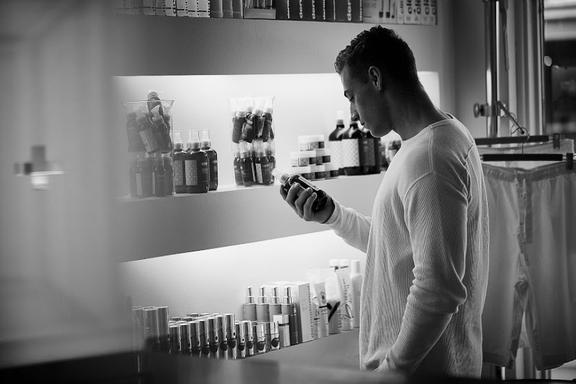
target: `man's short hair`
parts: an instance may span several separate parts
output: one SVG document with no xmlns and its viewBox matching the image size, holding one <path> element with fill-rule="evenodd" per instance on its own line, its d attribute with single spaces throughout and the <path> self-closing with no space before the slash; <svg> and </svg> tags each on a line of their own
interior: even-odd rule
<svg viewBox="0 0 576 384">
<path fill-rule="evenodd" d="M 376 26 L 368 30 L 363 31 L 354 38 L 349 45 L 338 54 L 335 63 L 335 71 L 340 74 L 347 64 L 353 77 L 363 82 L 368 81 L 368 68 L 371 66 L 377 66 L 383 73 L 400 82 L 410 85 L 418 80 L 416 69 L 415 60 L 412 52 L 405 41 L 400 38 L 393 30 L 385 28 L 381 26 Z"/>
</svg>

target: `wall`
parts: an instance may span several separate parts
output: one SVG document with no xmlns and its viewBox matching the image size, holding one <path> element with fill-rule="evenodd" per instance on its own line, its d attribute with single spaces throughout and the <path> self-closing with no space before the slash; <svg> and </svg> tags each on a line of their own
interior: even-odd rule
<svg viewBox="0 0 576 384">
<path fill-rule="evenodd" d="M 3 88 L 0 105 L 0 189 L 0 301 L 2 308 L 0 319 L 0 367 L 97 354 L 121 350 L 127 347 L 126 332 L 116 264 L 110 256 L 108 236 L 111 195 L 107 170 L 111 167 L 105 154 L 109 137 L 102 127 L 109 125 L 102 113 L 108 92 L 108 79 L 105 64 L 110 47 L 106 42 L 104 11 L 100 2 L 82 1 L 30 2 L 19 1 L 0 1 L 0 82 Z M 30 161 L 30 147 L 37 144 L 46 145 L 48 159 L 59 164 L 66 173 L 52 178 L 48 190 L 34 190 L 28 177 L 18 177 L 13 174 L 13 163 Z"/>
<path fill-rule="evenodd" d="M 486 137 L 486 119 L 482 117 L 475 118 L 473 114 L 473 104 L 478 103 L 486 103 L 484 29 L 484 2 L 480 0 L 459 0 L 452 2 L 454 15 L 454 34 L 452 38 L 454 43 L 455 65 L 454 85 L 455 95 L 455 114 L 468 128 L 474 137 Z"/>
</svg>

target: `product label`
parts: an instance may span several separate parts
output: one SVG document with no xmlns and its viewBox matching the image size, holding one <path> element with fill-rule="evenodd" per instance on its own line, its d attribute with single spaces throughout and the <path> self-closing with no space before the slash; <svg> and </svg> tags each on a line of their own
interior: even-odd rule
<svg viewBox="0 0 576 384">
<path fill-rule="evenodd" d="M 360 166 L 359 146 L 358 139 L 343 139 L 342 142 L 341 162 L 341 166 L 345 168 L 348 167 L 356 167 Z"/>
<path fill-rule="evenodd" d="M 256 177 L 258 185 L 263 183 L 262 171 L 262 167 L 260 163 L 256 163 Z"/>
<path fill-rule="evenodd" d="M 185 185 L 190 186 L 196 186 L 199 184 L 198 181 L 198 176 L 197 161 L 192 159 L 190 160 L 186 160 L 184 161 L 185 169 Z"/>
<path fill-rule="evenodd" d="M 185 174 L 184 169 L 185 165 L 183 160 L 175 160 L 174 163 L 174 182 L 175 186 L 181 186 L 185 185 Z"/>
<path fill-rule="evenodd" d="M 341 160 L 342 142 L 340 141 L 329 141 L 327 146 L 331 154 L 331 162 L 335 167 L 337 169 L 341 167 Z"/>
</svg>

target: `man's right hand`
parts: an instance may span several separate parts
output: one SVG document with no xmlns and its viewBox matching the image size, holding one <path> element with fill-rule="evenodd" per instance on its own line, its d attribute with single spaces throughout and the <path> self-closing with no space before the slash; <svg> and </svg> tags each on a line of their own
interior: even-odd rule
<svg viewBox="0 0 576 384">
<path fill-rule="evenodd" d="M 282 187 L 280 189 L 280 193 L 284 200 L 291 206 L 298 216 L 307 221 L 312 221 L 320 223 L 325 223 L 331 216 L 335 208 L 335 204 L 330 196 L 327 196 L 327 201 L 324 207 L 320 210 L 316 212 L 312 210 L 312 206 L 318 195 L 310 188 L 303 188 L 299 183 L 293 183 L 287 193 L 286 193 Z"/>
</svg>

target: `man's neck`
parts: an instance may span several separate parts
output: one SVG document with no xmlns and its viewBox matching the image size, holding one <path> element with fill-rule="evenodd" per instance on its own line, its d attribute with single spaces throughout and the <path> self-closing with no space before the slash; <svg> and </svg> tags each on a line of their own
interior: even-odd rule
<svg viewBox="0 0 576 384">
<path fill-rule="evenodd" d="M 410 94 L 406 93 L 402 94 L 392 100 L 392 110 L 395 130 L 403 140 L 407 140 L 415 136 L 429 125 L 446 118 L 446 116 L 437 109 L 430 100 L 425 92 L 419 90 Z"/>
</svg>

